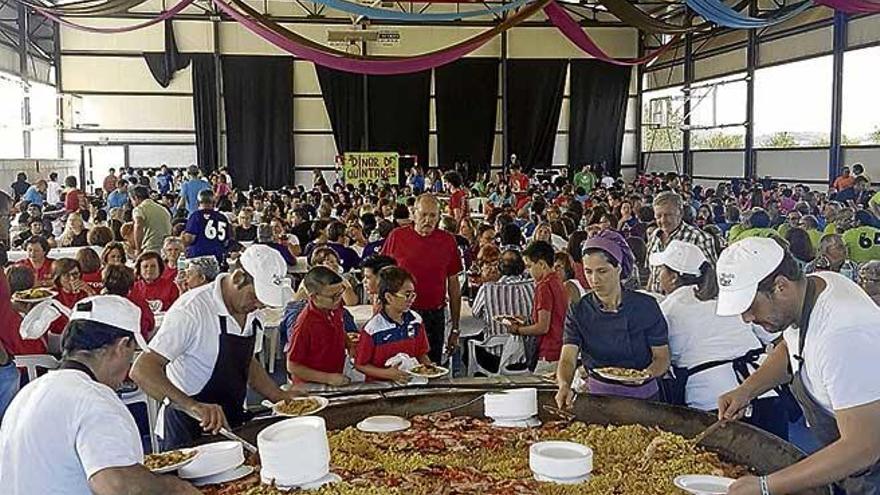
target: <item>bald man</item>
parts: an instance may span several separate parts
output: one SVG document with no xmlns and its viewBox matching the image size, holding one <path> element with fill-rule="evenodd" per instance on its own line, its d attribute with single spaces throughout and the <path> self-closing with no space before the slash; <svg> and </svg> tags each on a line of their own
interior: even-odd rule
<svg viewBox="0 0 880 495">
<path fill-rule="evenodd" d="M 432 362 L 443 363 L 445 342 L 446 355 L 451 355 L 458 343 L 461 302 L 461 287 L 458 276 L 464 268 L 454 235 L 437 228 L 440 216 L 440 208 L 437 200 L 432 194 L 423 194 L 416 200 L 413 223 L 396 229 L 386 239 L 382 253 L 395 259 L 398 265 L 411 273 L 415 280 L 415 299 L 412 307 L 423 319 L 430 346 L 429 356 Z M 452 323 L 447 341 L 446 336 L 446 320 L 445 311 L 448 297 Z M 394 297 L 406 297 L 401 294 Z"/>
</svg>

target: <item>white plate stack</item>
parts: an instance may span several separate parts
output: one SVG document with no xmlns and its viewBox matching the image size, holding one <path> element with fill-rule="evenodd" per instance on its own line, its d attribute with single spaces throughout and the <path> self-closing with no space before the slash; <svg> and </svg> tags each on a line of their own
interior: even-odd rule
<svg viewBox="0 0 880 495">
<path fill-rule="evenodd" d="M 191 480 L 195 483 L 204 484 L 211 484 L 210 480 L 216 478 L 226 479 L 232 476 L 244 477 L 242 466 L 244 459 L 243 447 L 241 443 L 233 441 L 222 441 L 197 447 L 199 453 L 192 462 L 179 469 L 178 473 L 181 478 Z"/>
<path fill-rule="evenodd" d="M 588 480 L 593 467 L 593 451 L 588 447 L 578 443 L 562 441 L 548 441 L 533 444 L 530 448 L 529 465 L 537 481 L 550 482 L 560 484 L 578 484 Z"/>
<path fill-rule="evenodd" d="M 285 488 L 320 488 L 323 484 L 338 481 L 338 477 L 329 472 L 330 453 L 326 430 L 326 424 L 323 418 L 315 416 L 308 416 L 288 419 L 277 423 L 261 431 L 257 438 L 261 461 L 261 478 L 263 483 L 270 484 Z"/>
<path fill-rule="evenodd" d="M 540 426 L 541 422 L 537 417 L 537 388 L 521 388 L 489 393 L 484 396 L 484 415 L 493 419 L 493 425 L 501 427 L 516 427 L 520 428 Z"/>
</svg>

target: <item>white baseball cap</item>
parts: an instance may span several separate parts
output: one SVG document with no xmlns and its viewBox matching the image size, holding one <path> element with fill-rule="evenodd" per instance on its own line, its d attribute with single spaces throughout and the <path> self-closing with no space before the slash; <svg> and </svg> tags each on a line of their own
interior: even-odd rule
<svg viewBox="0 0 880 495">
<path fill-rule="evenodd" d="M 730 246 L 722 252 L 717 263 L 716 269 L 719 291 L 716 312 L 719 316 L 728 316 L 741 315 L 750 307 L 754 300 L 759 283 L 778 268 L 784 256 L 785 250 L 772 238 L 750 237 L 737 242 Z"/>
<path fill-rule="evenodd" d="M 707 260 L 704 254 L 700 248 L 694 244 L 678 240 L 672 240 L 667 246 L 665 250 L 661 252 L 652 253 L 649 258 L 650 265 L 655 267 L 660 266 L 666 266 L 678 273 L 687 274 L 697 276 L 701 275 L 700 268 Z"/>
<path fill-rule="evenodd" d="M 290 279 L 287 275 L 287 264 L 279 252 L 270 246 L 255 244 L 245 249 L 240 258 L 241 267 L 253 277 L 257 300 L 266 305 L 273 307 L 283 307 L 294 297 Z"/>
</svg>

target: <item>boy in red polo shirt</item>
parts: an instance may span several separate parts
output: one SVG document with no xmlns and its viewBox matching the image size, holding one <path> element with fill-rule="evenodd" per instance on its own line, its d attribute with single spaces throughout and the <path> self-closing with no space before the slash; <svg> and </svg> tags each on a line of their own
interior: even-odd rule
<svg viewBox="0 0 880 495">
<path fill-rule="evenodd" d="M 388 367 L 384 364 L 391 358 L 401 353 L 417 358 L 421 364 L 430 364 L 428 355 L 429 345 L 425 329 L 421 317 L 411 309 L 416 293 L 412 275 L 401 267 L 389 266 L 379 271 L 379 288 L 378 292 L 382 310 L 368 321 L 360 333 L 355 363 L 358 370 L 365 374 L 367 381 L 386 380 L 402 383 L 409 382 L 410 375 L 396 367 Z"/>
<path fill-rule="evenodd" d="M 536 283 L 532 319 L 535 323 L 531 325 L 522 325 L 517 322 L 509 322 L 510 333 L 517 335 L 539 335 L 539 361 L 534 373 L 541 375 L 555 373 L 557 364 L 560 357 L 566 312 L 568 308 L 568 299 L 566 290 L 557 272 L 553 269 L 555 253 L 551 244 L 543 241 L 534 241 L 523 252 L 525 264 Z"/>
<path fill-rule="evenodd" d="M 343 373 L 345 367 L 347 338 L 344 332 L 342 298 L 345 289 L 342 278 L 332 270 L 324 266 L 316 266 L 309 271 L 305 277 L 303 283 L 309 296 L 309 301 L 294 323 L 287 366 L 288 371 L 294 383 L 317 383 L 335 386 L 345 386 L 350 381 Z"/>
</svg>

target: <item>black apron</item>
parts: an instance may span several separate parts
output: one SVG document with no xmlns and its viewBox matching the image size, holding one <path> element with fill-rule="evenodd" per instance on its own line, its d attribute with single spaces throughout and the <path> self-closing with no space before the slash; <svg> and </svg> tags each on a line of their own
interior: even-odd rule
<svg viewBox="0 0 880 495">
<path fill-rule="evenodd" d="M 234 428 L 242 425 L 248 419 L 244 408 L 244 402 L 246 397 L 249 372 L 260 322 L 256 318 L 252 321 L 253 333 L 250 337 L 246 337 L 229 334 L 227 330 L 227 318 L 220 315 L 219 351 L 211 377 L 200 392 L 191 397 L 197 402 L 221 405 L 230 427 Z M 164 409 L 164 428 L 162 442 L 163 451 L 171 450 L 189 445 L 203 433 L 199 423 L 183 412 L 167 406 Z"/>
<path fill-rule="evenodd" d="M 798 353 L 794 358 L 801 364 L 794 377 L 790 388 L 794 396 L 801 405 L 810 430 L 821 444 L 823 448 L 837 441 L 840 435 L 834 415 L 827 412 L 811 395 L 806 388 L 802 375 L 804 368 L 803 350 L 807 333 L 810 315 L 815 305 L 816 291 L 816 282 L 808 277 L 808 284 L 805 303 L 799 327 Z M 880 462 L 836 483 L 836 487 L 848 495 L 880 495 Z"/>
<path fill-rule="evenodd" d="M 81 371 L 85 373 L 89 376 L 92 381 L 98 382 L 98 381 L 94 373 L 89 367 L 84 364 L 77 361 L 71 360 L 62 360 L 62 361 L 57 369 L 62 370 L 68 369 L 71 370 Z"/>
</svg>

